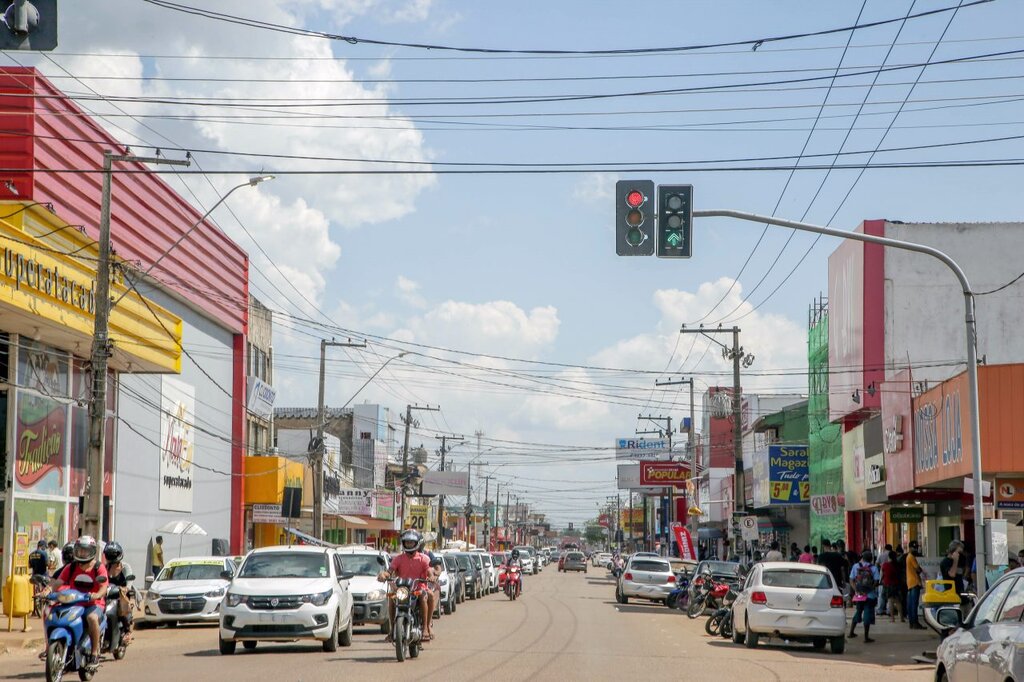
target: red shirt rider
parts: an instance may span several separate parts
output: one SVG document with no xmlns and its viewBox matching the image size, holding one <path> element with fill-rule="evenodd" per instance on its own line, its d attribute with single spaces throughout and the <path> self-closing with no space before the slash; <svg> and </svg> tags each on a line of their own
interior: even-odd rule
<svg viewBox="0 0 1024 682">
<path fill-rule="evenodd" d="M 389 569 L 392 576 L 401 578 L 428 581 L 432 579 L 430 572 L 430 561 L 428 556 L 422 552 L 417 552 L 411 555 L 406 553 L 402 553 L 393 560 Z"/>
</svg>

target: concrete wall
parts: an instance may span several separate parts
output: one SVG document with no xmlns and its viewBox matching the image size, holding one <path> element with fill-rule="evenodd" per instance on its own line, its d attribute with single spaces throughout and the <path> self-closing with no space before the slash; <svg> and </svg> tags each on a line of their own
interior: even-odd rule
<svg viewBox="0 0 1024 682">
<path fill-rule="evenodd" d="M 205 352 L 196 357 L 209 378 L 186 356 L 182 358 L 182 373 L 171 377 L 194 389 L 195 403 L 194 456 L 192 513 L 159 509 L 159 483 L 163 376 L 122 374 L 118 399 L 121 422 L 118 426 L 116 456 L 114 538 L 124 546 L 127 558 L 139 578 L 139 585 L 149 566 L 148 549 L 158 527 L 175 520 L 184 519 L 195 522 L 207 532 L 206 536 L 174 536 L 164 533 L 164 561 L 172 559 L 180 555 L 210 555 L 213 538 L 230 539 L 231 501 L 231 398 L 224 393 L 232 390 L 232 333 L 159 290 L 141 287 L 145 295 L 183 319 L 183 344 L 188 348 L 203 348 Z M 129 429 L 125 422 L 132 425 L 138 432 Z M 218 473 L 200 467 L 216 469 Z"/>
<path fill-rule="evenodd" d="M 914 367 L 913 380 L 941 381 L 963 370 L 964 365 L 924 367 L 920 364 L 966 360 L 963 297 L 960 286 L 952 272 L 936 259 L 913 252 L 885 249 L 885 356 L 887 365 L 906 365 L 909 356 Z M 1020 255 L 1024 250 L 1024 223 L 994 223 L 900 224 L 888 222 L 885 236 L 929 245 L 948 253 L 964 270 L 974 291 L 986 291 L 1004 285 L 1024 271 Z M 1020 342 L 1020 328 L 1024 311 L 1024 282 L 1019 282 L 998 293 L 977 298 L 978 355 L 987 357 L 988 365 L 1024 361 L 1024 346 Z"/>
</svg>

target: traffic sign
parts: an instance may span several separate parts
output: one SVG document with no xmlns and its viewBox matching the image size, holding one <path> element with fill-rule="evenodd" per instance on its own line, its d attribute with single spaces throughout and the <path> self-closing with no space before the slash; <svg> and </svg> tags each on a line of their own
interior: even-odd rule
<svg viewBox="0 0 1024 682">
<path fill-rule="evenodd" d="M 749 515 L 741 517 L 740 522 L 741 536 L 744 541 L 758 541 L 758 517 Z"/>
</svg>

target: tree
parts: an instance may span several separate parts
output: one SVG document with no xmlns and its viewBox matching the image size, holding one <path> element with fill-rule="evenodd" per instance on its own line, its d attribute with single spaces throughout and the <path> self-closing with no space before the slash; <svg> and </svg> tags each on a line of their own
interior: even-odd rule
<svg viewBox="0 0 1024 682">
<path fill-rule="evenodd" d="M 607 529 L 597 524 L 588 524 L 585 529 L 584 537 L 588 545 L 595 546 L 603 545 L 606 538 L 605 534 Z"/>
</svg>

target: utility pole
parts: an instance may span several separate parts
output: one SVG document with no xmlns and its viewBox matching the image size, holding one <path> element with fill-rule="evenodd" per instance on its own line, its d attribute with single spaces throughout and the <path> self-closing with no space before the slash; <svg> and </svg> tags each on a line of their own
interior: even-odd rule
<svg viewBox="0 0 1024 682">
<path fill-rule="evenodd" d="M 496 498 L 494 510 L 495 526 L 495 530 L 496 530 L 500 521 L 500 509 L 501 505 L 500 501 L 501 483 L 500 480 L 497 484 L 496 493 Z"/>
<path fill-rule="evenodd" d="M 485 483 L 485 495 L 483 507 L 485 516 L 484 529 L 484 546 L 488 552 L 491 551 L 489 542 L 490 536 L 490 515 L 488 511 L 489 491 L 489 481 L 494 477 L 489 475 L 480 477 L 484 479 Z"/>
<path fill-rule="evenodd" d="M 465 513 L 466 521 L 466 534 L 467 550 L 472 536 L 474 538 L 476 534 L 470 532 L 472 515 L 471 497 L 472 487 L 472 479 L 471 468 L 473 463 L 471 460 L 467 465 L 467 497 Z M 487 462 L 477 462 L 478 466 L 490 465 Z M 477 431 L 478 439 L 482 432 Z"/>
<path fill-rule="evenodd" d="M 690 506 L 694 506 L 697 480 L 697 453 L 694 440 L 695 424 L 695 418 L 694 381 L 692 377 L 688 379 L 681 379 L 677 381 L 655 382 L 655 387 L 689 384 L 690 408 L 687 449 L 689 450 L 690 462 L 690 480 L 694 493 L 688 501 Z M 697 517 L 687 514 L 687 525 L 695 546 L 698 534 Z M 670 517 L 672 523 L 677 521 L 674 501 L 671 501 Z M 670 536 L 669 541 L 670 548 L 673 540 Z"/>
<path fill-rule="evenodd" d="M 402 474 L 402 480 L 398 487 L 401 492 L 400 499 L 400 513 L 399 518 L 404 525 L 405 493 L 405 488 L 408 476 L 408 461 L 410 438 L 410 429 L 412 422 L 412 410 L 429 411 L 440 411 L 440 406 L 434 407 L 408 404 L 405 419 L 405 427 L 403 453 Z"/>
<path fill-rule="evenodd" d="M 321 339 L 320 346 L 319 382 L 317 420 L 317 433 L 311 449 L 310 462 L 313 478 L 313 536 L 318 539 L 323 539 L 324 466 L 326 450 L 325 439 L 325 424 L 326 420 L 325 409 L 325 356 L 327 347 L 365 348 L 367 343 L 354 343 L 350 340 L 343 342 L 328 341 Z"/>
<path fill-rule="evenodd" d="M 92 382 L 89 406 L 89 441 L 87 461 L 87 478 L 84 493 L 84 504 L 82 524 L 83 533 L 101 539 L 103 508 L 103 486 L 105 455 L 105 434 L 107 377 L 108 361 L 113 351 L 113 345 L 109 338 L 109 319 L 112 302 L 110 290 L 111 276 L 111 237 L 110 232 L 112 180 L 112 163 L 117 162 L 146 163 L 190 167 L 190 160 L 174 160 L 157 157 L 139 157 L 130 154 L 120 155 L 107 150 L 104 152 L 98 261 L 97 272 L 93 343 L 91 357 Z"/>
<path fill-rule="evenodd" d="M 441 440 L 440 456 L 441 454 L 440 471 L 444 472 L 446 464 L 445 457 L 448 451 L 447 442 L 450 440 L 457 443 L 465 442 L 463 436 L 454 436 L 442 435 L 434 437 Z M 438 514 L 437 525 L 441 536 L 438 545 L 438 549 L 444 548 L 444 503 L 445 499 L 443 495 L 439 495 L 438 500 Z"/>
</svg>

